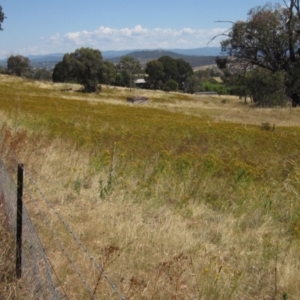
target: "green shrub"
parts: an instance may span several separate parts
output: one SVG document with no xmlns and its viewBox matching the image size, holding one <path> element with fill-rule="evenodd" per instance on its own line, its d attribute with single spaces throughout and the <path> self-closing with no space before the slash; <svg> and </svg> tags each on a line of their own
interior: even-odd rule
<svg viewBox="0 0 300 300">
<path fill-rule="evenodd" d="M 178 84 L 175 80 L 171 79 L 169 80 L 165 83 L 163 88 L 165 92 L 166 91 L 177 91 L 178 89 Z"/>
</svg>

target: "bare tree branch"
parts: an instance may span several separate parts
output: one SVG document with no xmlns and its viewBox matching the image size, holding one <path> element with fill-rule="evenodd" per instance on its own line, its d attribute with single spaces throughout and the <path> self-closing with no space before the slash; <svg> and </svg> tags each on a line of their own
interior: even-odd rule
<svg viewBox="0 0 300 300">
<path fill-rule="evenodd" d="M 214 21 L 215 23 L 219 22 L 217 23 L 230 23 L 235 24 L 236 22 L 231 21 L 227 21 L 217 20 L 219 21 Z"/>
<path fill-rule="evenodd" d="M 225 36 L 228 37 L 228 34 L 225 33 L 228 32 L 232 29 L 231 28 L 227 30 L 222 33 L 215 36 L 205 45 L 209 45 L 212 41 L 221 36 Z"/>
</svg>

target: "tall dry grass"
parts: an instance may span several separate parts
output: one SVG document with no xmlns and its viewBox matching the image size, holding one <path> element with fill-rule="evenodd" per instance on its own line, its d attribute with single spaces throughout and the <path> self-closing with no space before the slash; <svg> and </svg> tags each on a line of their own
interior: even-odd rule
<svg viewBox="0 0 300 300">
<path fill-rule="evenodd" d="M 0 202 L 0 299 L 11 300 L 22 300 L 28 299 L 28 291 L 25 279 L 17 279 L 15 275 L 15 245 L 14 238 L 8 227 L 6 214 L 4 204 Z"/>
<path fill-rule="evenodd" d="M 259 110 L 231 98 L 224 105 L 219 98 L 204 98 L 200 100 L 192 96 L 178 94 L 152 93 L 154 101 L 142 106 L 126 104 L 127 90 L 109 88 L 99 95 L 82 95 L 75 92 L 61 93 L 58 85 L 42 85 L 29 81 L 12 81 L 6 76 L 1 83 L 0 107 L 4 124 L 1 131 L 4 144 L 13 150 L 42 189 L 56 209 L 71 226 L 127 299 L 299 299 L 299 251 L 300 225 L 299 186 L 300 174 L 299 162 L 300 130 L 296 126 L 299 109 L 293 110 L 286 109 Z M 38 206 L 28 198 L 26 203 L 62 285 L 71 299 L 89 299 L 80 281 L 53 240 L 50 230 L 41 213 L 45 213 L 51 224 L 58 232 L 93 287 L 99 299 L 117 299 L 104 277 L 98 277 L 87 259 L 73 242 L 59 222 L 54 211 L 50 209 L 42 198 L 37 196 Z M 261 127 L 261 121 L 277 124 L 274 131 Z M 279 125 L 285 115 L 284 127 Z M 238 123 L 220 121 L 229 119 Z"/>
</svg>

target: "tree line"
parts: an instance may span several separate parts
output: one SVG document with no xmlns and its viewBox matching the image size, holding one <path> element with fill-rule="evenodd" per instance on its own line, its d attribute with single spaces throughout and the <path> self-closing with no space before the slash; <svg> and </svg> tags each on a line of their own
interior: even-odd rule
<svg viewBox="0 0 300 300">
<path fill-rule="evenodd" d="M 214 91 L 220 94 L 232 94 L 232 89 L 217 81 L 213 78 L 222 76 L 222 72 L 215 68 L 211 68 L 194 71 L 188 62 L 182 59 L 174 59 L 169 56 L 163 56 L 156 60 L 151 60 L 143 68 L 138 60 L 129 55 L 123 56 L 117 65 L 103 59 L 100 50 L 88 48 L 81 48 L 72 53 L 66 53 L 61 61 L 56 64 L 53 70 L 45 68 L 36 68 L 32 67 L 28 58 L 21 55 L 11 55 L 7 61 L 7 68 L 0 67 L 0 73 L 40 80 L 67 83 L 78 83 L 83 86 L 82 91 L 87 92 L 100 92 L 102 84 L 131 88 L 136 87 L 135 82 L 138 79 L 145 79 L 141 87 L 145 89 L 154 89 L 168 91 L 175 91 L 180 90 L 187 93 L 191 93 L 209 91 Z"/>
<path fill-rule="evenodd" d="M 76 82 L 82 84 L 85 92 L 95 92 L 99 88 L 99 84 L 105 84 L 128 87 L 133 87 L 135 79 L 140 78 L 146 79 L 143 88 L 162 89 L 166 91 L 174 91 L 185 88 L 185 83 L 188 77 L 194 73 L 189 63 L 181 59 L 174 59 L 168 56 L 163 56 L 157 60 L 153 60 L 147 63 L 146 67 L 142 68 L 139 60 L 129 55 L 123 56 L 116 65 L 108 61 L 104 61 L 100 50 L 88 48 L 81 48 L 72 53 L 68 53 L 64 55 L 63 60 L 56 65 L 53 71 L 53 82 Z"/>
<path fill-rule="evenodd" d="M 0 74 L 5 74 L 17 76 L 34 79 L 39 80 L 51 81 L 52 79 L 52 70 L 50 70 L 46 68 L 35 68 L 31 66 L 30 61 L 27 57 L 20 55 L 11 55 L 7 60 L 7 67 L 1 67 L 0 65 Z"/>
<path fill-rule="evenodd" d="M 101 89 L 101 84 L 133 88 L 137 79 L 144 79 L 143 88 L 148 89 L 157 89 L 167 91 L 174 91 L 181 90 L 185 92 L 192 93 L 199 91 L 204 91 L 210 88 L 215 88 L 220 90 L 220 85 L 213 83 L 211 78 L 213 75 L 218 76 L 220 72 L 211 71 L 207 72 L 205 70 L 194 72 L 189 63 L 182 59 L 174 59 L 169 56 L 163 56 L 156 60 L 149 61 L 143 69 L 139 60 L 129 55 L 123 56 L 117 64 L 104 60 L 100 50 L 89 48 L 80 48 L 71 53 L 66 53 L 61 61 L 56 64 L 53 70 L 42 68 L 33 68 L 30 64 L 30 59 L 21 55 L 11 55 L 7 61 L 7 68 L 2 68 L 1 73 L 5 73 L 11 75 L 19 76 L 41 80 L 46 80 L 55 82 L 78 83 L 82 85 L 82 91 L 87 92 L 99 92 Z"/>
</svg>

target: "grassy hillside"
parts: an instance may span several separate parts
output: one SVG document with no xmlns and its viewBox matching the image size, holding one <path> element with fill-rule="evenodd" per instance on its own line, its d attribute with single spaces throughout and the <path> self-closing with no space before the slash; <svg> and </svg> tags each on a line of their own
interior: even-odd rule
<svg viewBox="0 0 300 300">
<path fill-rule="evenodd" d="M 77 86 L 43 83 L 1 76 L 0 87 L 1 134 L 5 144 L 12 148 L 58 211 L 67 221 L 125 296 L 129 299 L 299 299 L 300 292 L 299 267 L 300 233 L 300 169 L 299 165 L 300 131 L 299 125 L 300 110 L 287 108 L 259 109 L 234 97 L 211 97 L 138 90 L 133 91 L 105 87 L 100 95 L 88 95 L 76 92 Z M 28 200 L 26 204 L 64 289 L 71 299 L 90 299 L 61 255 L 36 207 Z M 61 238 L 68 245 L 68 249 L 81 264 L 81 270 L 94 285 L 99 299 L 117 299 L 105 281 L 94 278 L 80 252 L 71 246 L 65 233 L 61 231 Z M 127 103 L 125 98 L 130 95 L 149 96 L 149 103 L 140 105 Z M 55 227 L 56 218 L 41 200 L 39 209 L 46 213 Z M 73 91 L 66 92 L 60 91 L 71 86 Z"/>
</svg>

